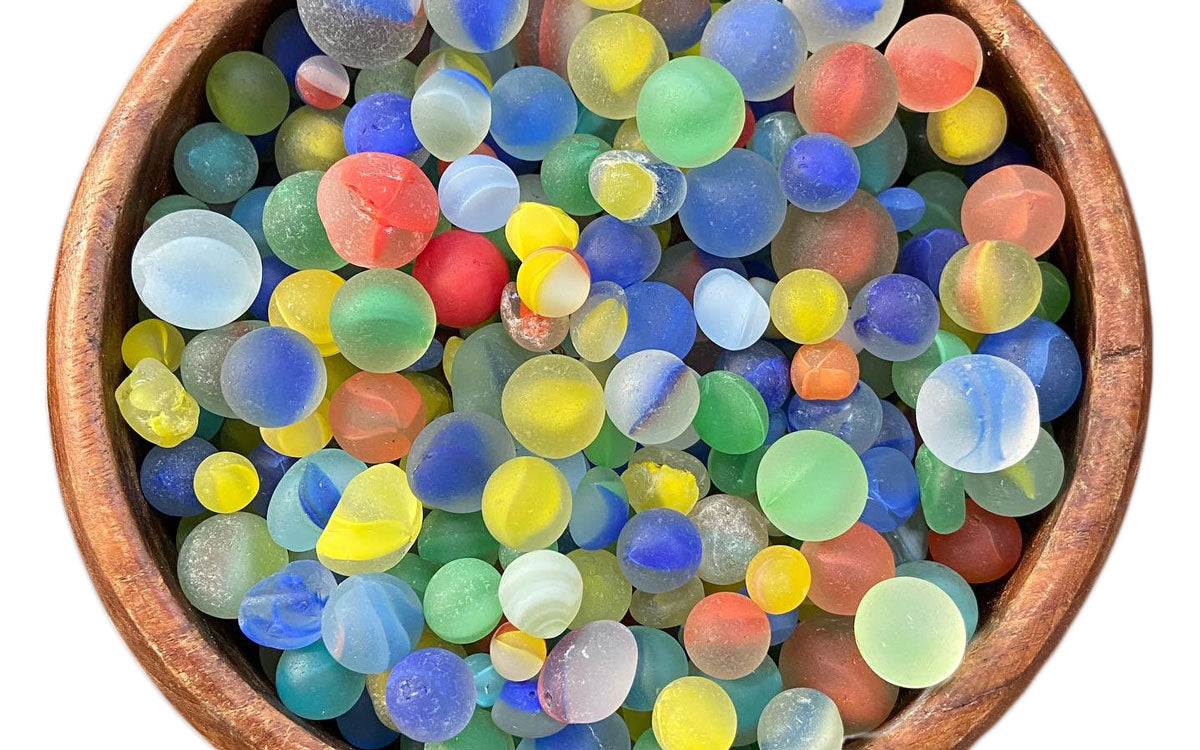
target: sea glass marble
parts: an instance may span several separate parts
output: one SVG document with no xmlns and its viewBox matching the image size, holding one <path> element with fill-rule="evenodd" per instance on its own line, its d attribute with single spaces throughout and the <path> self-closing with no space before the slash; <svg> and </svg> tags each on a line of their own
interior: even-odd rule
<svg viewBox="0 0 1200 750">
<path fill-rule="evenodd" d="M 739 140 L 745 121 L 745 107 L 743 93 L 737 79 L 719 63 L 705 57 L 685 56 L 669 61 L 649 76 L 638 95 L 636 116 L 640 133 L 650 151 L 661 160 L 681 168 L 701 167 L 714 162 L 730 150 Z"/>
<path fill-rule="evenodd" d="M 1033 448 L 1038 436 L 1039 417 L 1036 392 L 1027 375 L 1013 364 L 994 356 L 977 354 L 950 359 L 933 371 L 922 386 L 917 400 L 916 415 L 919 432 L 929 450 L 944 463 L 963 472 L 984 473 L 1005 469 L 1026 457 Z"/>
<path fill-rule="evenodd" d="M 249 513 L 240 512 L 213 516 L 203 521 L 187 536 L 180 548 L 177 565 L 180 585 L 189 602 L 203 613 L 222 619 L 237 619 L 241 602 L 248 592 L 258 581 L 284 568 L 288 563 L 287 552 L 270 538 L 265 519 Z"/>
<path fill-rule="evenodd" d="M 424 626 L 421 601 L 408 584 L 387 573 L 367 573 L 347 577 L 329 597 L 322 612 L 321 623 L 322 638 L 331 656 L 348 669 L 364 674 L 375 674 L 389 670 L 415 647 Z"/>
<path fill-rule="evenodd" d="M 561 471 L 545 459 L 532 456 L 518 456 L 507 461 L 495 470 L 485 485 L 482 501 L 483 519 L 490 533 L 501 543 L 522 551 L 542 549 L 558 538 L 566 529 L 570 517 L 572 501 L 571 489 Z"/>
<path fill-rule="evenodd" d="M 521 555 L 508 565 L 501 577 L 498 593 L 505 617 L 524 632 L 539 638 L 553 638 L 562 634 L 579 612 L 583 595 L 583 581 L 577 566 L 564 555 L 552 550 L 536 550 Z"/>
<path fill-rule="evenodd" d="M 420 501 L 411 493 L 404 471 L 393 464 L 378 464 L 363 471 L 349 481 L 316 544 L 317 557 L 333 571 L 342 575 L 351 575 L 355 573 L 386 571 L 398 562 L 415 542 L 421 529 L 422 517 Z"/>
<path fill-rule="evenodd" d="M 283 652 L 274 674 L 274 681 L 281 703 L 292 713 L 309 720 L 326 720 L 341 716 L 352 709 L 364 692 L 365 677 L 338 664 L 328 652 L 320 640 L 308 646 Z"/>
<path fill-rule="evenodd" d="M 399 156 L 375 152 L 351 154 L 334 165 L 322 177 L 317 195 L 318 211 L 335 251 L 349 262 L 366 268 L 399 267 L 413 260 L 430 240 L 437 221 L 438 211 L 437 193 L 429 180 L 414 163 Z"/>
<path fill-rule="evenodd" d="M 531 451 L 546 458 L 559 459 L 578 453 L 588 446 L 598 435 L 605 415 L 604 392 L 595 376 L 578 360 L 562 355 L 547 354 L 533 359 L 516 368 L 505 386 L 502 399 L 502 411 L 506 425 L 516 440 Z"/>
<path fill-rule="evenodd" d="M 686 176 L 687 192 L 679 211 L 680 222 L 689 239 L 706 252 L 720 257 L 739 258 L 752 254 L 767 246 L 778 232 L 784 221 L 786 202 L 776 169 L 769 160 L 754 152 L 743 148 L 735 148 L 710 165 L 689 170 Z"/>
<path fill-rule="evenodd" d="M 812 570 L 813 583 L 809 591 L 809 599 L 822 610 L 833 614 L 854 615 L 862 598 L 873 585 L 894 575 L 895 565 L 891 549 L 881 534 L 863 522 L 857 522 L 841 535 L 825 541 L 807 541 L 800 547 Z"/>
<path fill-rule="evenodd" d="M 299 0 L 298 9 L 305 29 L 319 48 L 344 65 L 355 68 L 376 68 L 398 61 L 414 49 L 425 31 L 426 19 L 417 0 L 382 3 L 375 0 Z"/>
<path fill-rule="evenodd" d="M 538 695 L 545 712 L 554 719 L 567 723 L 588 723 L 601 720 L 616 711 L 629 693 L 636 674 L 638 654 L 637 642 L 629 628 L 617 622 L 602 620 L 585 625 L 565 635 L 550 652 L 538 681 Z"/>
<path fill-rule="evenodd" d="M 668 61 L 668 49 L 662 37 L 649 20 L 632 14 L 601 14 L 579 30 L 571 43 L 566 65 L 567 76 L 576 94 L 587 109 L 603 117 L 618 119 L 630 119 L 636 112 L 639 94 L 650 75 Z"/>
<path fill-rule="evenodd" d="M 783 95 L 794 85 L 797 73 L 807 54 L 807 41 L 804 30 L 796 16 L 775 0 L 735 0 L 720 7 L 705 27 L 700 44 L 700 53 L 719 62 L 735 76 L 747 101 L 767 101 Z"/>
<path fill-rule="evenodd" d="M 497 592 L 501 578 L 494 566 L 475 557 L 463 557 L 446 563 L 431 577 L 423 600 L 425 620 L 431 630 L 448 643 L 470 643 L 480 640 L 495 628 L 501 617 L 501 607 Z"/>
<path fill-rule="evenodd" d="M 855 618 L 855 638 L 864 659 L 875 672 L 892 684 L 908 688 L 921 688 L 936 684 L 949 677 L 960 664 L 965 650 L 966 631 L 961 613 L 951 597 L 936 585 L 919 578 L 903 576 L 879 582 L 864 596 Z"/>
<path fill-rule="evenodd" d="M 688 615 L 683 630 L 684 645 L 690 659 L 706 675 L 718 679 L 731 680 L 746 676 L 760 665 L 770 645 L 770 625 L 764 612 L 748 597 L 733 592 L 717 592 L 706 597 L 696 604 Z"/>
<path fill-rule="evenodd" d="M 771 700 L 764 709 L 759 721 L 757 737 L 760 750 L 790 750 L 795 747 L 807 750 L 837 750 L 842 747 L 844 732 L 843 723 L 835 703 L 825 694 L 810 688 L 793 688 L 780 693 Z"/>
<path fill-rule="evenodd" d="M 135 247 L 131 263 L 133 283 L 139 298 L 156 316 L 167 322 L 187 329 L 205 330 L 222 326 L 240 317 L 254 300 L 261 282 L 262 264 L 255 242 L 244 229 L 231 219 L 212 211 L 192 209 L 172 213 L 155 222 L 142 236 Z"/>
<path fill-rule="evenodd" d="M 703 541 L 693 521 L 678 511 L 667 508 L 651 508 L 638 513 L 624 525 L 617 542 L 617 556 L 626 578 L 639 590 L 652 594 L 665 592 L 680 587 L 697 574 L 702 560 Z"/>
<path fill-rule="evenodd" d="M 730 747 L 736 735 L 737 717 L 734 705 L 727 693 L 714 681 L 698 676 L 686 676 L 678 679 L 669 684 L 660 692 L 653 709 L 653 734 L 661 750 L 710 750 Z"/>
<path fill-rule="evenodd" d="M 651 349 L 634 353 L 621 360 L 613 370 L 605 384 L 604 392 L 605 404 L 609 418 L 621 433 L 644 444 L 662 443 L 676 438 L 688 427 L 698 410 L 700 401 L 699 377 L 676 356 L 668 352 Z"/>
<path fill-rule="evenodd" d="M 896 114 L 898 102 L 898 87 L 895 74 L 883 55 L 872 47 L 856 42 L 844 42 L 822 47 L 800 66 L 794 89 L 794 106 L 799 123 L 807 133 L 828 133 L 842 139 L 852 147 L 862 146 L 881 134 Z"/>
<path fill-rule="evenodd" d="M 820 541 L 834 538 L 848 530 L 858 519 L 866 505 L 868 486 L 865 470 L 854 449 L 836 436 L 813 430 L 806 430 L 785 435 L 768 449 L 759 466 L 757 482 L 759 501 L 764 514 L 776 527 L 794 538 Z"/>
<path fill-rule="evenodd" d="M 897 700 L 899 690 L 874 673 L 863 659 L 855 642 L 853 618 L 820 613 L 805 619 L 799 623 L 793 634 L 783 645 L 779 654 L 779 666 L 785 688 L 805 687 L 820 691 L 831 698 L 837 706 L 848 735 L 874 730 L 888 718 Z"/>
<path fill-rule="evenodd" d="M 413 652 L 399 662 L 388 677 L 386 696 L 388 713 L 403 734 L 421 742 L 430 743 L 446 740 L 460 733 L 470 722 L 475 710 L 475 685 L 473 673 L 462 658 L 441 648 L 424 648 Z"/>
<path fill-rule="evenodd" d="M 829 45 L 839 42 L 851 41 L 874 47 L 883 42 L 894 30 L 904 5 L 903 0 L 871 0 L 864 2 L 857 0 L 785 0 L 784 5 L 794 13 L 807 34 L 809 51 L 815 52 Z"/>
<path fill-rule="evenodd" d="M 899 28 L 888 43 L 885 55 L 896 74 L 899 87 L 899 101 L 907 109 L 918 112 L 935 112 L 948 109 L 963 100 L 973 89 L 981 76 L 984 58 L 981 45 L 973 30 L 962 20 L 946 14 L 927 14 L 913 19 Z"/>
<path fill-rule="evenodd" d="M 172 448 L 195 435 L 199 421 L 200 408 L 195 399 L 187 393 L 179 379 L 158 360 L 147 358 L 139 362 L 116 389 L 115 398 L 122 417 L 140 436 L 160 447 Z"/>
<path fill-rule="evenodd" d="M 314 560 L 295 560 L 279 571 L 264 578 L 249 589 L 239 605 L 238 622 L 240 630 L 255 643 L 272 648 L 284 650 L 302 648 L 321 639 L 321 617 L 325 605 L 337 586 L 332 573 Z"/>
</svg>

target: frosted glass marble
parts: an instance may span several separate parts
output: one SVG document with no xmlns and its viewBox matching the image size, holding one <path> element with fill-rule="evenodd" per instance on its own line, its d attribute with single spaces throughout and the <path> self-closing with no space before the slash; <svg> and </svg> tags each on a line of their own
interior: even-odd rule
<svg viewBox="0 0 1200 750">
<path fill-rule="evenodd" d="M 538 683 L 540 701 L 544 711 L 554 719 L 571 724 L 596 722 L 616 712 L 630 691 L 636 672 L 638 652 L 636 639 L 627 627 L 615 621 L 600 620 L 585 625 L 563 637 L 549 654 Z"/>
<path fill-rule="evenodd" d="M 438 185 L 438 193 L 441 210 L 452 225 L 474 232 L 490 232 L 503 227 L 520 200 L 520 185 L 512 169 L 494 157 L 472 154 L 456 160 L 447 168 Z"/>
<path fill-rule="evenodd" d="M 922 386 L 917 399 L 916 414 L 918 429 L 925 444 L 936 457 L 953 468 L 972 473 L 988 473 L 1008 468 L 1025 458 L 1033 449 L 1039 435 L 1039 415 L 1036 391 L 1028 376 L 1016 366 L 1002 359 L 988 355 L 970 355 L 949 360 L 933 371 Z"/>
<path fill-rule="evenodd" d="M 243 228 L 231 219 L 212 211 L 191 209 L 169 214 L 153 224 L 139 239 L 132 256 L 132 278 L 138 296 L 150 311 L 163 320 L 180 327 L 195 330 L 205 330 L 225 325 L 235 320 L 248 310 L 259 291 L 262 273 L 261 259 L 253 239 Z"/>
<path fill-rule="evenodd" d="M 583 582 L 580 572 L 569 558 L 553 550 L 536 550 L 522 555 L 509 564 L 502 575 L 498 593 L 503 613 L 509 622 L 528 634 L 542 638 L 553 638 L 563 633 L 579 611 L 583 594 Z"/>
<path fill-rule="evenodd" d="M 711 341 L 726 350 L 737 351 L 747 348 L 761 338 L 770 322 L 770 312 L 768 304 L 746 278 L 729 269 L 719 268 L 708 272 L 697 283 L 694 294 L 694 310 L 699 327 Z"/>
<path fill-rule="evenodd" d="M 844 735 L 843 724 L 837 707 L 833 700 L 820 691 L 809 688 L 794 688 L 778 694 L 767 704 L 760 717 L 758 725 L 758 742 L 761 750 L 839 750 L 842 746 Z"/>
</svg>

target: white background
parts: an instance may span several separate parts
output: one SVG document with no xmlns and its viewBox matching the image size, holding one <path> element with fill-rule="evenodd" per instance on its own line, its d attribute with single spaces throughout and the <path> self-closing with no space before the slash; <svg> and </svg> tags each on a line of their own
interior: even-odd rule
<svg viewBox="0 0 1200 750">
<path fill-rule="evenodd" d="M 1195 482 L 1198 378 L 1197 323 L 1200 300 L 1200 214 L 1196 34 L 1200 16 L 1193 3 L 1176 0 L 1026 0 L 1025 4 L 1072 66 L 1107 130 L 1129 183 L 1148 258 L 1155 327 L 1155 380 L 1150 432 L 1133 504 L 1109 562 L 1077 620 L 1029 690 L 977 747 L 987 750 L 1020 747 L 1174 747 L 1187 745 L 1197 705 L 1196 582 L 1200 493 Z M 130 750 L 167 747 L 179 750 L 208 746 L 163 699 L 120 640 L 94 594 L 69 533 L 53 470 L 44 397 L 44 322 L 59 235 L 80 172 L 100 128 L 134 67 L 162 28 L 187 5 L 185 0 L 71 0 L 64 2 L 14 3 L 4 11 L 6 72 L 0 157 L 5 278 L 3 293 L 4 415 L 0 517 L 0 569 L 7 580 L 0 601 L 7 746 L 65 747 L 118 738 Z"/>
</svg>

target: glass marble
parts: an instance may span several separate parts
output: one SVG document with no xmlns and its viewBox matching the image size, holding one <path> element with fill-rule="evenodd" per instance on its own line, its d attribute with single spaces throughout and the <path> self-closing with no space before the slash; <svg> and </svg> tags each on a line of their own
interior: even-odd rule
<svg viewBox="0 0 1200 750">
<path fill-rule="evenodd" d="M 705 674 L 716 679 L 731 680 L 744 677 L 754 671 L 766 656 L 770 643 L 770 625 L 764 612 L 748 597 L 733 592 L 718 592 L 704 598 L 691 609 L 683 628 L 683 640 L 686 651 L 693 664 Z"/>
<path fill-rule="evenodd" d="M 424 0 L 424 10 L 428 17 L 429 23 L 440 38 L 457 49 L 478 53 L 499 50 L 514 38 L 525 21 L 528 10 L 528 0 Z"/>
<path fill-rule="evenodd" d="M 544 548 L 557 539 L 566 529 L 570 518 L 572 503 L 571 489 L 561 471 L 545 459 L 531 456 L 517 456 L 498 467 L 488 479 L 483 492 L 482 507 L 484 521 L 490 533 L 501 543 L 522 551 L 531 551 Z"/>
<path fill-rule="evenodd" d="M 297 6 L 305 29 L 320 49 L 346 66 L 354 68 L 377 68 L 404 58 L 415 48 L 425 31 L 426 17 L 418 0 L 400 0 L 396 2 L 383 2 L 376 0 L 299 0 Z"/>
<path fill-rule="evenodd" d="M 586 624 L 563 637 L 550 652 L 538 681 L 538 695 L 545 713 L 559 721 L 573 724 L 596 722 L 616 712 L 629 693 L 636 675 L 638 652 L 637 641 L 627 627 L 617 622 L 601 620 Z"/>
<path fill-rule="evenodd" d="M 436 312 L 428 293 L 412 276 L 390 268 L 375 268 L 353 275 L 335 295 L 330 312 L 330 326 L 334 340 L 345 358 L 360 369 L 372 372 L 391 372 L 403 369 L 418 361 L 430 345 L 436 324 Z"/>
<path fill-rule="evenodd" d="M 785 0 L 784 5 L 794 13 L 807 33 L 810 52 L 815 52 L 834 43 L 851 41 L 874 47 L 883 42 L 895 28 L 904 5 L 903 0 L 823 0 Z"/>
<path fill-rule="evenodd" d="M 200 408 L 196 400 L 189 395 L 177 377 L 160 362 L 154 359 L 147 358 L 140 361 L 116 389 L 115 398 L 119 410 L 126 423 L 145 439 L 161 448 L 173 448 L 194 435 L 199 424 Z"/>
<path fill-rule="evenodd" d="M 720 257 L 739 258 L 752 254 L 769 245 L 783 224 L 787 204 L 776 170 L 771 162 L 753 151 L 736 147 L 711 164 L 689 170 L 686 176 L 687 192 L 679 211 L 680 223 L 688 238 L 704 251 Z"/>
<path fill-rule="evenodd" d="M 258 157 L 253 145 L 247 137 L 220 123 L 203 123 L 190 128 L 179 140 L 174 153 L 174 173 L 184 191 L 205 203 L 222 204 L 235 202 L 249 191 L 258 176 Z"/>
<path fill-rule="evenodd" d="M 954 255 L 946 265 L 940 281 L 940 298 L 947 315 L 956 323 L 966 329 L 980 333 L 998 333 L 1014 328 L 1030 316 L 1040 301 L 1042 276 L 1036 262 L 1022 247 L 1008 242 L 988 240 L 967 246 Z"/>
<path fill-rule="evenodd" d="M 505 386 L 502 399 L 502 409 L 505 423 L 516 440 L 535 453 L 546 458 L 559 459 L 578 453 L 590 444 L 599 433 L 605 415 L 604 392 L 595 376 L 577 360 L 561 355 L 551 354 L 533 358 L 516 369 Z"/>
<path fill-rule="evenodd" d="M 686 56 L 669 61 L 649 76 L 638 97 L 636 114 L 640 133 L 650 151 L 661 160 L 681 168 L 701 167 L 714 162 L 734 147 L 740 137 L 745 121 L 745 105 L 742 91 L 735 76 L 715 61 L 704 57 Z"/>
<path fill-rule="evenodd" d="M 134 249 L 131 264 L 133 284 L 139 298 L 154 315 L 166 322 L 186 329 L 205 330 L 226 325 L 244 314 L 256 296 L 261 282 L 262 264 L 255 242 L 243 228 L 227 217 L 211 211 L 192 209 L 172 213 L 155 222 L 141 237 Z"/>
<path fill-rule="evenodd" d="M 609 150 L 599 155 L 590 165 L 588 175 L 589 190 L 596 203 L 607 213 L 624 222 L 638 226 L 648 226 L 667 221 L 679 211 L 685 200 L 688 185 L 681 170 L 643 151 L 627 150 Z"/>
<path fill-rule="evenodd" d="M 858 385 L 860 370 L 859 362 L 850 346 L 838 339 L 829 339 L 823 342 L 803 345 L 798 348 L 789 368 L 790 382 L 800 398 L 808 400 L 838 400 L 848 398 Z"/>
<path fill-rule="evenodd" d="M 499 624 L 502 612 L 498 593 L 501 577 L 499 572 L 489 563 L 473 557 L 465 557 L 445 563 L 430 579 L 423 601 L 425 620 L 432 631 L 447 642 L 464 644 L 481 640 Z"/>
<path fill-rule="evenodd" d="M 785 613 L 797 609 L 807 596 L 812 582 L 812 570 L 801 550 L 785 545 L 773 545 L 760 549 L 750 560 L 744 577 L 750 598 L 769 615 Z"/>
<path fill-rule="evenodd" d="M 822 270 L 811 268 L 794 270 L 782 277 L 771 293 L 770 302 L 771 320 L 779 331 L 790 340 L 800 344 L 819 343 L 832 337 L 842 326 L 848 311 L 847 293 L 836 277 Z"/>
<path fill-rule="evenodd" d="M 1019 564 L 1023 544 L 1021 530 L 1014 518 L 993 514 L 968 499 L 965 518 L 960 528 L 947 534 L 929 533 L 929 549 L 932 559 L 952 568 L 971 584 L 987 583 L 1003 578 Z"/>
<path fill-rule="evenodd" d="M 1056 499 L 1063 485 L 1065 468 L 1062 451 L 1050 433 L 1043 428 L 1039 430 L 1037 441 L 1028 455 L 1012 466 L 995 472 L 976 474 L 967 473 L 963 475 L 963 483 L 966 493 L 981 507 L 997 515 L 1019 517 L 1033 514 L 1046 507 Z"/>
<path fill-rule="evenodd" d="M 274 683 L 281 702 L 290 712 L 305 719 L 316 720 L 332 719 L 351 710 L 364 692 L 365 681 L 364 676 L 343 667 L 332 658 L 322 642 L 318 641 L 303 648 L 285 651 L 280 658 L 274 676 Z"/>
<path fill-rule="evenodd" d="M 807 56 L 807 41 L 804 30 L 796 16 L 773 0 L 733 0 L 716 11 L 706 26 L 700 44 L 700 53 L 719 62 L 735 76 L 748 101 L 767 101 L 783 95 L 794 85 L 799 68 Z"/>
<path fill-rule="evenodd" d="M 841 42 L 822 47 L 800 66 L 795 85 L 794 99 L 795 111 L 800 124 L 807 133 L 827 133 L 838 137 L 853 147 L 863 146 L 881 134 L 897 113 L 898 87 L 896 77 L 883 55 L 872 47 L 856 42 Z"/>
<path fill-rule="evenodd" d="M 439 742 L 455 736 L 466 728 L 475 711 L 475 685 L 473 672 L 462 658 L 442 648 L 425 648 L 413 652 L 399 661 L 387 679 L 386 702 L 388 713 L 403 734 L 423 743 Z"/>
<path fill-rule="evenodd" d="M 421 635 L 424 624 L 421 601 L 408 584 L 387 573 L 367 573 L 347 577 L 327 599 L 321 617 L 321 632 L 325 645 L 332 657 L 348 669 L 364 674 L 375 674 L 387 671 L 414 648 Z"/>
<path fill-rule="evenodd" d="M 629 516 L 630 511 L 626 490 L 617 473 L 610 468 L 598 466 L 587 471 L 574 494 L 571 518 L 569 524 L 569 531 L 573 540 L 580 548 L 588 550 L 605 548 L 615 543 Z"/>
<path fill-rule="evenodd" d="M 333 165 L 321 179 L 317 195 L 318 210 L 334 250 L 349 262 L 367 268 L 396 268 L 413 260 L 430 240 L 437 222 L 438 202 L 436 191 L 428 179 L 415 164 L 399 156 L 384 153 L 367 152 L 350 155 Z"/>
<path fill-rule="evenodd" d="M 758 496 L 761 507 L 768 520 L 781 530 L 796 539 L 829 540 L 853 527 L 865 507 L 868 491 L 867 477 L 861 461 L 849 444 L 830 434 L 811 429 L 785 435 L 769 447 L 759 466 L 757 480 Z"/>
<path fill-rule="evenodd" d="M 675 355 L 664 351 L 649 349 L 634 353 L 621 360 L 613 370 L 604 386 L 604 400 L 609 418 L 621 433 L 644 444 L 662 443 L 677 438 L 691 423 L 700 405 L 699 377 Z"/>
<path fill-rule="evenodd" d="M 968 96 L 980 79 L 984 58 L 981 45 L 973 30 L 960 19 L 944 14 L 927 14 L 913 19 L 899 28 L 888 43 L 885 56 L 898 77 L 900 103 L 907 109 L 918 112 L 936 112 L 950 108 Z"/>
<path fill-rule="evenodd" d="M 325 171 L 347 155 L 344 142 L 343 127 L 349 108 L 342 106 L 327 111 L 305 106 L 292 112 L 279 128 L 275 142 L 274 153 L 277 170 L 282 178 L 306 171 Z"/>
<path fill-rule="evenodd" d="M 662 750 L 713 750 L 730 747 L 736 735 L 737 717 L 733 702 L 724 690 L 714 681 L 698 676 L 686 676 L 669 683 L 660 693 L 653 709 L 653 734 Z"/>
<path fill-rule="evenodd" d="M 566 61 L 567 78 L 582 104 L 591 111 L 603 117 L 626 120 L 636 113 L 639 94 L 650 75 L 668 62 L 668 50 L 662 36 L 649 20 L 632 14 L 602 14 L 579 29 L 570 45 L 570 51 Z"/>
<path fill-rule="evenodd" d="M 879 400 L 869 386 L 861 380 L 849 397 L 838 400 L 812 400 L 794 396 L 788 404 L 787 414 L 789 425 L 793 431 L 808 430 L 818 430 L 832 434 L 847 442 L 856 453 L 862 454 L 876 442 L 883 425 L 883 412 Z"/>
<path fill-rule="evenodd" d="M 318 350 L 306 336 L 288 328 L 269 326 L 252 330 L 236 340 L 229 348 L 221 364 L 220 381 L 221 392 L 235 416 L 259 427 L 282 427 L 294 424 L 313 414 L 323 398 L 326 388 L 326 371 Z"/>
<path fill-rule="evenodd" d="M 638 589 L 651 594 L 662 593 L 680 587 L 697 574 L 702 560 L 703 542 L 699 532 L 692 520 L 678 511 L 667 508 L 651 508 L 635 514 L 625 525 L 617 540 L 617 556 L 626 578 Z"/>
<path fill-rule="evenodd" d="M 798 747 L 807 750 L 837 750 L 842 747 L 844 736 L 844 727 L 836 705 L 826 694 L 810 688 L 793 688 L 780 693 L 771 700 L 764 709 L 759 721 L 757 737 L 760 750 L 791 750 Z"/>
<path fill-rule="evenodd" d="M 578 120 L 578 110 L 570 85 L 551 70 L 536 66 L 522 66 L 506 73 L 497 81 L 491 92 L 492 110 L 491 133 L 497 144 L 506 152 L 518 158 L 530 161 L 541 161 L 559 140 L 574 133 Z"/>
<path fill-rule="evenodd" d="M 418 434 L 409 453 L 407 468 L 412 491 L 428 506 L 458 512 L 467 512 L 480 510 L 485 482 L 499 466 L 516 455 L 512 437 L 500 422 L 484 414 L 469 412 L 456 412 L 437 418 Z"/>
<path fill-rule="evenodd" d="M 746 580 L 749 562 L 768 545 L 768 523 L 760 511 L 748 501 L 736 496 L 718 494 L 702 498 L 688 514 L 700 535 L 703 547 L 701 562 L 696 574 L 704 581 L 718 585 L 729 585 Z"/>
<path fill-rule="evenodd" d="M 284 568 L 289 563 L 287 552 L 270 538 L 265 519 L 252 514 L 240 512 L 213 516 L 201 522 L 185 539 L 179 550 L 177 569 L 181 589 L 191 604 L 205 614 L 222 619 L 236 619 L 242 602 L 249 590 L 260 580 Z"/>
<path fill-rule="evenodd" d="M 927 134 L 929 145 L 935 154 L 943 161 L 953 165 L 964 166 L 975 164 L 989 157 L 1000 147 L 1007 133 L 1008 119 L 1004 104 L 997 95 L 986 89 L 976 87 L 961 101 L 948 109 L 930 114 L 927 124 Z"/>
<path fill-rule="evenodd" d="M 976 594 L 969 584 L 958 573 L 946 566 L 929 560 L 916 560 L 897 566 L 896 577 L 905 576 L 920 578 L 936 585 L 951 597 L 963 617 L 967 640 L 971 639 L 976 631 L 980 614 Z"/>
<path fill-rule="evenodd" d="M 961 663 L 965 649 L 966 633 L 963 618 L 952 598 L 936 585 L 919 578 L 903 576 L 879 582 L 864 596 L 855 619 L 855 638 L 864 659 L 875 672 L 892 684 L 908 688 L 924 688 L 938 683 L 950 676 Z"/>
<path fill-rule="evenodd" d="M 482 155 L 468 155 L 452 162 L 437 185 L 441 210 L 454 225 L 473 232 L 489 232 L 503 227 L 519 201 L 519 188 L 516 177 L 510 168 L 495 158 Z"/>
<path fill-rule="evenodd" d="M 1040 422 L 1049 422 L 1065 414 L 1078 399 L 1083 383 L 1083 366 L 1078 349 L 1068 335 L 1054 323 L 1037 317 L 1031 317 L 1011 330 L 984 336 L 976 349 L 976 353 L 995 356 L 1013 363 L 1029 376 L 1037 394 Z"/>
<path fill-rule="evenodd" d="M 788 209 L 783 226 L 771 246 L 771 257 L 775 269 L 781 277 L 798 269 L 817 269 L 827 272 L 843 285 L 846 295 L 855 295 L 866 283 L 893 270 L 899 253 L 899 243 L 894 224 L 889 214 L 876 198 L 860 190 L 844 206 L 825 213 L 807 212 L 793 206 Z"/>
<path fill-rule="evenodd" d="M 881 359 L 892 361 L 910 360 L 922 354 L 932 343 L 937 333 L 940 317 L 937 299 L 928 286 L 913 277 L 902 274 L 889 274 L 871 281 L 858 292 L 849 313 L 856 337 L 865 349 Z"/>
<path fill-rule="evenodd" d="M 469 73 L 455 69 L 444 69 L 436 71 L 418 87 L 412 98 L 411 113 L 413 128 L 422 146 L 439 159 L 451 162 L 469 154 L 483 142 L 489 131 L 491 122 L 491 104 L 490 93 L 484 83 Z"/>
<path fill-rule="evenodd" d="M 977 354 L 950 359 L 933 371 L 922 386 L 917 401 L 916 416 L 919 433 L 931 452 L 949 466 L 966 472 L 985 473 L 1008 468 L 1028 455 L 1037 440 L 1039 420 L 1036 390 L 1026 373 L 1007 361 L 994 356 Z"/>
<path fill-rule="evenodd" d="M 404 471 L 393 464 L 378 464 L 359 473 L 347 484 L 316 544 L 317 555 L 321 562 L 340 575 L 386 571 L 397 563 L 416 541 L 422 525 L 422 511 L 420 503 L 409 488 Z"/>
<path fill-rule="evenodd" d="M 700 439 L 713 448 L 732 455 L 748 453 L 764 445 L 769 426 L 769 415 L 764 401 L 761 395 L 750 382 L 741 376 L 725 370 L 716 370 L 702 376 L 698 381 L 700 400 L 692 425 Z"/>
<path fill-rule="evenodd" d="M 788 200 L 791 204 L 805 211 L 819 213 L 829 212 L 844 205 L 853 197 L 861 182 L 861 168 L 858 157 L 848 143 L 840 137 L 820 132 L 800 136 L 784 150 L 779 166 L 779 181 Z"/>
</svg>

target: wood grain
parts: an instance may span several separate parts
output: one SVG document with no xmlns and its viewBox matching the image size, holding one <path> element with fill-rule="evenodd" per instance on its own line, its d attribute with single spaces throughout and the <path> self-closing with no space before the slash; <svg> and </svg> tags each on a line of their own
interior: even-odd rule
<svg viewBox="0 0 1200 750">
<path fill-rule="evenodd" d="M 122 375 L 119 338 L 136 316 L 127 267 L 148 206 L 169 191 L 171 154 L 176 140 L 190 124 L 208 118 L 202 88 L 207 69 L 223 52 L 253 47 L 271 17 L 284 6 L 275 0 L 200 0 L 164 32 L 137 70 L 106 125 L 83 176 L 63 235 L 51 304 L 47 353 L 50 419 L 63 498 L 79 547 L 100 596 L 127 644 L 162 691 L 198 730 L 220 748 L 346 748 L 325 731 L 286 714 L 230 632 L 201 618 L 184 601 L 174 576 L 175 543 L 138 494 L 134 444 L 110 397 Z M 941 686 L 913 695 L 903 710 L 876 733 L 849 743 L 858 750 L 967 748 L 1016 699 L 1061 637 L 1099 572 L 1123 517 L 1138 464 L 1145 428 L 1151 376 L 1150 319 L 1142 253 L 1128 199 L 1110 148 L 1080 88 L 1047 39 L 1015 1 L 1007 0 L 909 0 L 907 12 L 947 12 L 964 19 L 978 31 L 986 48 L 987 85 L 999 91 L 1009 106 L 1010 120 L 1035 147 L 1040 164 L 1059 180 L 1068 198 L 1069 218 L 1059 257 L 1074 286 L 1074 332 L 1085 356 L 1086 382 L 1075 425 L 1067 428 L 1069 487 L 1043 520 L 1030 528 L 1024 562 L 985 605 L 986 616 L 958 674 Z"/>
</svg>

